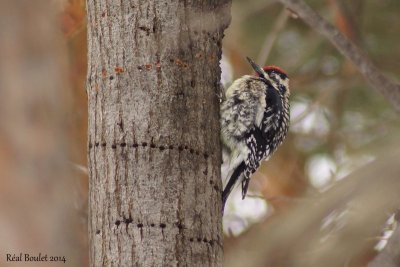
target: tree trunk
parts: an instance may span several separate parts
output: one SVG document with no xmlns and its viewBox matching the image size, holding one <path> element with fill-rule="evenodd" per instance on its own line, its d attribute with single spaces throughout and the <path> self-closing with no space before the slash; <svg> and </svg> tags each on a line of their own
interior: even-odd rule
<svg viewBox="0 0 400 267">
<path fill-rule="evenodd" d="M 88 22 L 88 79 L 89 121 L 88 154 L 90 181 L 89 212 L 90 266 L 222 266 L 221 198 L 219 124 L 219 105 L 217 94 L 220 76 L 219 64 L 223 32 L 229 23 L 229 1 L 185 1 L 179 0 L 125 1 L 87 0 Z"/>
</svg>

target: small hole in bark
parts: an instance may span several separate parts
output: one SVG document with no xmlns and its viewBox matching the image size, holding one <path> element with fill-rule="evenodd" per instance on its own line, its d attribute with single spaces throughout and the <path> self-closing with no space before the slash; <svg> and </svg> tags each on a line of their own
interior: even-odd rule
<svg viewBox="0 0 400 267">
<path fill-rule="evenodd" d="M 150 226 L 153 227 L 156 225 L 153 223 L 151 223 Z"/>
<path fill-rule="evenodd" d="M 166 226 L 166 224 L 162 223 L 160 224 L 160 228 L 164 229 Z"/>
<path fill-rule="evenodd" d="M 184 149 L 188 149 L 188 146 L 184 146 Z"/>
<path fill-rule="evenodd" d="M 96 234 L 100 234 L 100 230 L 96 230 Z"/>
<path fill-rule="evenodd" d="M 195 240 L 192 238 L 190 238 L 189 241 L 192 242 Z"/>
<path fill-rule="evenodd" d="M 181 147 L 180 145 L 178 148 L 179 151 L 182 151 L 183 149 L 182 145 Z"/>
<path fill-rule="evenodd" d="M 138 146 L 139 145 L 135 143 L 133 144 L 132 145 L 133 148 L 137 148 Z"/>
<path fill-rule="evenodd" d="M 138 66 L 137 69 L 141 71 L 142 71 L 143 67 L 142 66 Z"/>
<path fill-rule="evenodd" d="M 128 218 L 123 221 L 127 224 L 133 223 L 131 222 L 134 221 L 130 218 Z"/>
<path fill-rule="evenodd" d="M 195 151 L 195 154 L 198 155 L 200 154 L 199 151 Z"/>
<path fill-rule="evenodd" d="M 172 150 L 173 148 L 174 150 L 174 146 L 173 145 L 169 145 L 169 147 L 168 148 Z"/>
<path fill-rule="evenodd" d="M 97 148 L 99 146 L 99 142 L 96 142 L 95 145 Z"/>
<path fill-rule="evenodd" d="M 143 31 L 145 31 L 147 36 L 149 35 L 150 29 L 148 27 L 144 26 L 139 26 L 138 28 Z"/>
<path fill-rule="evenodd" d="M 112 144 L 111 148 L 112 146 L 112 149 L 116 149 L 116 144 Z"/>
<path fill-rule="evenodd" d="M 144 141 L 142 144 L 143 147 L 146 147 L 147 145 L 146 141 L 145 143 Z"/>
<path fill-rule="evenodd" d="M 110 76 L 109 79 L 112 80 L 114 79 L 114 76 Z"/>
<path fill-rule="evenodd" d="M 190 149 L 189 151 L 192 155 L 194 153 L 194 149 Z"/>
<path fill-rule="evenodd" d="M 120 144 L 121 147 L 125 147 L 126 146 L 126 142 L 125 144 L 124 142 Z"/>
<path fill-rule="evenodd" d="M 142 228 L 143 226 L 143 224 L 142 223 L 138 223 L 137 226 L 138 228 Z"/>
<path fill-rule="evenodd" d="M 90 142 L 88 146 L 90 148 L 92 148 L 93 146 Z"/>
<path fill-rule="evenodd" d="M 211 246 L 215 243 L 214 242 L 213 240 L 210 240 L 209 243 Z"/>
<path fill-rule="evenodd" d="M 159 148 L 162 152 L 165 148 L 164 146 L 159 146 Z"/>
<path fill-rule="evenodd" d="M 121 222 L 120 220 L 117 220 L 115 223 L 116 226 L 119 226 Z"/>
<path fill-rule="evenodd" d="M 152 143 L 153 144 L 150 144 L 151 149 L 152 148 L 155 148 L 156 146 L 156 145 Z"/>
<path fill-rule="evenodd" d="M 205 155 L 203 155 L 205 159 L 206 159 L 210 156 L 206 153 L 203 154 Z"/>
<path fill-rule="evenodd" d="M 203 240 L 204 243 L 207 243 L 208 241 L 205 237 Z"/>
<path fill-rule="evenodd" d="M 208 170 L 207 169 L 203 171 L 203 174 L 206 175 L 208 174 Z"/>
<path fill-rule="evenodd" d="M 191 80 L 190 85 L 191 83 L 191 87 L 195 87 L 195 81 L 193 80 Z"/>
<path fill-rule="evenodd" d="M 103 143 L 101 144 L 103 148 L 104 147 L 106 146 L 106 143 Z"/>
<path fill-rule="evenodd" d="M 209 181 L 210 185 L 213 185 L 215 183 L 211 180 Z"/>
<path fill-rule="evenodd" d="M 201 238 L 197 238 L 197 241 L 200 242 L 203 240 Z"/>
<path fill-rule="evenodd" d="M 177 229 L 182 229 L 185 227 L 180 223 L 176 223 L 176 226 L 179 228 Z"/>
</svg>

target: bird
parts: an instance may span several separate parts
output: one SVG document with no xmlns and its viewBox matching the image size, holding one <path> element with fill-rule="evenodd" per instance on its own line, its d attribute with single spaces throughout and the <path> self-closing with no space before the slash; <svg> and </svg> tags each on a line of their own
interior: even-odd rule
<svg viewBox="0 0 400 267">
<path fill-rule="evenodd" d="M 222 208 L 224 209 L 227 200 L 235 185 L 241 183 L 242 193 L 242 199 L 246 197 L 251 176 L 259 167 L 262 161 L 268 160 L 285 138 L 289 129 L 290 113 L 289 96 L 290 98 L 289 78 L 285 71 L 274 65 L 261 67 L 248 57 L 246 57 L 251 66 L 255 70 L 255 75 L 245 75 L 233 82 L 229 88 L 225 91 L 225 95 L 220 107 L 221 138 L 223 159 L 222 173 L 227 182 L 222 193 Z"/>
</svg>

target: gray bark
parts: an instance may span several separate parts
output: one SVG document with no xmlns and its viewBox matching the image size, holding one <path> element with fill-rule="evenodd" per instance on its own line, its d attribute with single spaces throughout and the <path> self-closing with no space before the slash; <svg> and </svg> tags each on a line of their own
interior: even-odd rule
<svg viewBox="0 0 400 267">
<path fill-rule="evenodd" d="M 219 125 L 218 121 L 219 105 L 217 97 L 220 75 L 219 63 L 223 33 L 230 21 L 229 8 L 230 1 L 169 1 L 163 0 L 141 1 L 137 0 L 125 1 L 87 0 L 88 24 L 88 79 L 87 88 L 89 104 L 88 156 L 90 181 L 89 212 L 90 266 L 222 266 L 221 198 Z"/>
</svg>

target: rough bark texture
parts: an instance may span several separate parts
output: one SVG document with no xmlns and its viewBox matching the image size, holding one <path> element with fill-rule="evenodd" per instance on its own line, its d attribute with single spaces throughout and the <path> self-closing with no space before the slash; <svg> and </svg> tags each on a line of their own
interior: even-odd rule
<svg viewBox="0 0 400 267">
<path fill-rule="evenodd" d="M 219 105 L 216 93 L 219 84 L 220 74 L 219 62 L 223 32 L 229 23 L 229 1 L 169 1 L 163 0 L 143 1 L 137 0 L 125 1 L 87 0 L 89 61 L 88 78 L 89 122 L 88 153 L 90 180 L 90 208 L 89 212 L 90 258 L 91 266 L 222 266 L 221 203 L 219 123 Z"/>
</svg>

